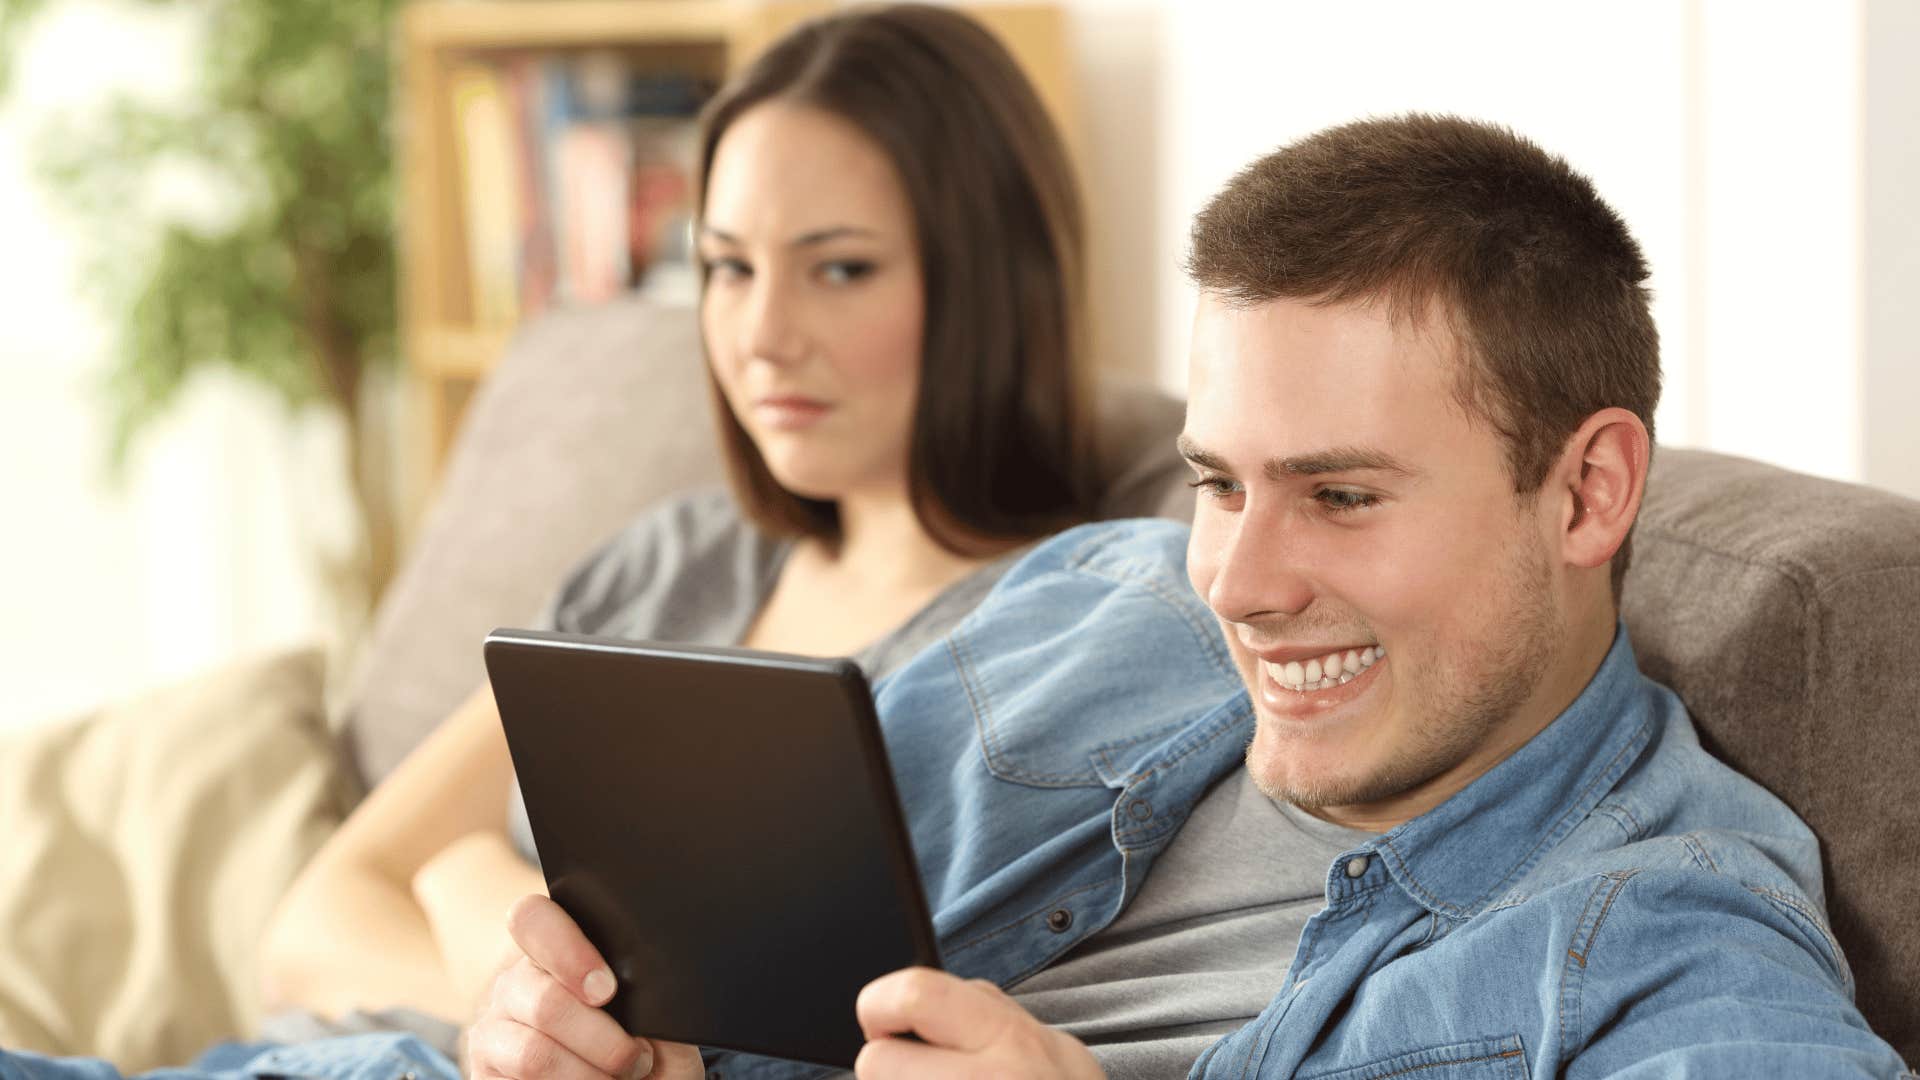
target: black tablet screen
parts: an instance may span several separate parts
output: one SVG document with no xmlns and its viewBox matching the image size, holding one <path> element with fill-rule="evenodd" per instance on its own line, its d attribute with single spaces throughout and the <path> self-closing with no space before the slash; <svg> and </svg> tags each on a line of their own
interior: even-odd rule
<svg viewBox="0 0 1920 1080">
<path fill-rule="evenodd" d="M 937 952 L 865 681 L 852 662 L 499 630 L 485 643 L 487 664 L 550 893 L 574 918 L 612 966 L 621 987 L 607 1009 L 634 1034 L 849 1067 L 862 1044 L 853 1006 L 859 989 L 880 974 L 915 964 L 938 966 Z"/>
</svg>

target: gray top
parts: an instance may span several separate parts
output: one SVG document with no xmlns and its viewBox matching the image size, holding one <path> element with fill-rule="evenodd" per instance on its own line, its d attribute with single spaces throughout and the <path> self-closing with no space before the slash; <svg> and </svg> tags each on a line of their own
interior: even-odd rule
<svg viewBox="0 0 1920 1080">
<path fill-rule="evenodd" d="M 1111 1078 L 1184 1076 L 1207 1046 L 1256 1018 L 1282 986 L 1306 922 L 1325 906 L 1325 882 L 1334 858 L 1374 836 L 1322 821 L 1292 806 L 1267 798 L 1240 768 L 1209 790 L 1158 860 L 1137 895 L 1115 921 L 1058 962 L 1016 985 L 1009 994 L 1038 1018 L 1085 1041 Z"/>
<path fill-rule="evenodd" d="M 735 645 L 744 637 L 773 589 L 792 544 L 766 537 L 743 518 L 728 491 L 708 487 L 666 501 L 622 530 L 574 570 L 552 597 L 535 624 L 537 628 L 638 640 L 657 640 L 710 645 Z M 879 679 L 943 636 L 978 604 L 1027 548 L 1021 547 L 953 583 L 901 625 L 868 644 L 852 657 L 872 681 Z M 507 829 L 517 851 L 538 864 L 524 805 L 516 783 L 510 793 Z"/>
</svg>

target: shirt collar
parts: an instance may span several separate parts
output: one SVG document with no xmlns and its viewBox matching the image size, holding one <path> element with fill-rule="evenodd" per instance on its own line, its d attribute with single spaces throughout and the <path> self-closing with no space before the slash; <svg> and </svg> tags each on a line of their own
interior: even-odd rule
<svg viewBox="0 0 1920 1080">
<path fill-rule="evenodd" d="M 1622 622 L 1605 659 L 1580 695 L 1549 725 L 1518 750 L 1436 808 L 1399 826 L 1370 845 L 1383 859 L 1394 881 L 1427 909 L 1454 919 L 1472 917 L 1535 865 L 1599 804 L 1651 742 L 1655 711 Z"/>
</svg>

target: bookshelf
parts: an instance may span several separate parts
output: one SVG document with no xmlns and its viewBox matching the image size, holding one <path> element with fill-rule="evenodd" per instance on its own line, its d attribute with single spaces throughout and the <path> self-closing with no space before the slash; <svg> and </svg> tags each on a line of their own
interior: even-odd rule
<svg viewBox="0 0 1920 1080">
<path fill-rule="evenodd" d="M 471 190 L 463 176 L 463 157 L 476 151 L 462 136 L 464 115 L 455 101 L 476 65 L 501 65 L 541 58 L 616 55 L 629 71 L 658 72 L 715 86 L 793 24 L 837 6 L 825 0 L 419 0 L 403 9 L 399 26 L 400 86 L 397 119 L 400 216 L 400 338 L 408 386 L 412 448 L 408 456 L 410 518 L 417 518 L 435 484 L 470 395 L 501 355 L 519 318 L 494 295 L 484 295 L 487 264 L 502 257 L 497 245 L 488 246 L 466 211 Z M 1050 3 L 958 4 L 1000 36 L 1029 75 L 1076 155 L 1079 132 L 1062 12 Z"/>
</svg>

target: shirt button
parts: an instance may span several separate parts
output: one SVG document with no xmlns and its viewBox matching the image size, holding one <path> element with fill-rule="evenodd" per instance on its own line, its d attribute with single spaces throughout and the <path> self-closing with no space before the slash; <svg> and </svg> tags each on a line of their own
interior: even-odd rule
<svg viewBox="0 0 1920 1080">
<path fill-rule="evenodd" d="M 1129 815 L 1136 821 L 1145 821 L 1152 817 L 1153 810 L 1148 800 L 1136 798 L 1130 802 L 1128 808 Z"/>
<path fill-rule="evenodd" d="M 1369 867 L 1370 861 L 1368 857 L 1363 855 L 1352 858 L 1345 864 L 1345 872 L 1348 877 L 1356 879 L 1364 876 Z"/>
<path fill-rule="evenodd" d="M 1050 930 L 1056 933 L 1064 932 L 1070 928 L 1073 922 L 1073 915 L 1068 909 L 1056 909 L 1047 915 L 1047 924 Z"/>
</svg>

